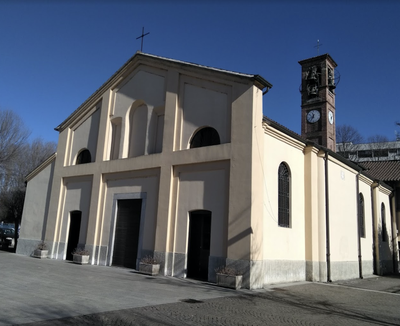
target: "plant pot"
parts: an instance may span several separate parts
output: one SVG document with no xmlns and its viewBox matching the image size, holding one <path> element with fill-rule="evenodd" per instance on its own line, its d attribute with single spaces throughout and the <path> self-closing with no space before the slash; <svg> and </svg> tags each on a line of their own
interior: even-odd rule
<svg viewBox="0 0 400 326">
<path fill-rule="evenodd" d="M 154 276 L 159 274 L 160 266 L 160 264 L 150 264 L 142 263 L 143 262 L 139 263 L 139 272 L 143 273 L 144 274 Z"/>
<path fill-rule="evenodd" d="M 217 285 L 224 287 L 235 289 L 240 289 L 242 285 L 242 275 L 236 275 L 218 274 L 219 273 L 216 274 L 217 278 Z"/>
<path fill-rule="evenodd" d="M 48 254 L 48 250 L 45 250 L 35 249 L 33 254 L 33 258 L 34 257 L 41 259 L 47 258 Z"/>
<path fill-rule="evenodd" d="M 89 264 L 89 255 L 83 255 L 73 254 L 73 261 L 74 263 L 83 265 L 84 264 Z"/>
</svg>

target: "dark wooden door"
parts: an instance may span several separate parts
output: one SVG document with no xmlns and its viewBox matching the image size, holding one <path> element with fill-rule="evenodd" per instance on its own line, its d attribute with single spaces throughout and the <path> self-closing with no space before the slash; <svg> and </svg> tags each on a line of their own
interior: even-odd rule
<svg viewBox="0 0 400 326">
<path fill-rule="evenodd" d="M 187 270 L 187 277 L 202 280 L 208 280 L 208 265 L 210 253 L 211 227 L 211 211 L 199 210 L 197 211 L 191 211 L 189 218 L 189 240 L 188 247 Z"/>
<path fill-rule="evenodd" d="M 142 199 L 124 199 L 122 200 L 118 200 L 117 205 L 117 217 L 114 242 L 112 265 L 126 267 L 135 269 L 139 242 L 140 226 Z"/>
<path fill-rule="evenodd" d="M 73 260 L 73 257 L 72 252 L 78 247 L 81 223 L 81 211 L 74 211 L 70 212 L 70 222 L 68 240 L 66 258 L 66 260 Z"/>
</svg>

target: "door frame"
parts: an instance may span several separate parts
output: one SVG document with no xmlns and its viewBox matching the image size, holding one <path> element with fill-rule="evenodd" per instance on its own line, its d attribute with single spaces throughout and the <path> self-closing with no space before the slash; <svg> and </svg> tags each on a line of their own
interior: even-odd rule
<svg viewBox="0 0 400 326">
<path fill-rule="evenodd" d="M 203 211 L 204 212 L 208 212 L 210 215 L 210 242 L 209 255 L 207 264 L 208 272 L 209 273 L 212 242 L 212 224 L 213 220 L 212 215 L 213 217 L 212 211 L 207 209 L 195 209 L 188 211 L 187 218 L 187 230 L 186 247 L 186 251 L 185 268 L 186 272 L 185 273 L 185 277 L 187 278 L 189 273 L 188 269 L 189 253 L 189 242 L 191 222 L 192 213 L 195 212 Z M 207 281 L 208 279 L 209 275 L 208 273 L 207 277 Z"/>
<path fill-rule="evenodd" d="M 68 249 L 70 246 L 69 237 L 70 239 L 71 230 L 72 218 L 72 214 L 80 213 L 79 216 L 79 226 L 78 241 L 76 245 L 77 248 L 80 244 L 79 240 L 80 241 L 82 221 L 82 211 L 80 210 L 74 210 L 69 212 L 68 221 L 67 239 L 66 244 L 65 251 L 64 260 L 67 260 L 68 254 Z M 71 249 L 74 250 L 75 248 Z"/>
<path fill-rule="evenodd" d="M 139 235 L 138 244 L 137 262 L 141 260 L 141 255 L 143 240 L 144 223 L 146 206 L 147 192 L 136 192 L 134 193 L 122 193 L 114 194 L 113 201 L 112 213 L 111 218 L 111 223 L 109 239 L 108 251 L 106 265 L 108 266 L 112 266 L 112 261 L 113 255 L 116 225 L 118 209 L 118 200 L 131 199 L 142 199 L 142 203 L 140 221 Z"/>
</svg>

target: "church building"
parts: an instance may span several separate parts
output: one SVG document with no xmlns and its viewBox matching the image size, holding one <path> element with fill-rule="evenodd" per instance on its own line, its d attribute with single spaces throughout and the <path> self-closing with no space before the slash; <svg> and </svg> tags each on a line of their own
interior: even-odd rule
<svg viewBox="0 0 400 326">
<path fill-rule="evenodd" d="M 77 246 L 90 250 L 90 264 L 136 269 L 144 256 L 152 256 L 161 262 L 161 274 L 175 277 L 196 279 L 215 282 L 217 267 L 230 266 L 243 273 L 243 286 L 250 289 L 262 288 L 266 284 L 297 281 L 327 281 L 362 277 L 366 275 L 397 272 L 397 222 L 391 215 L 395 210 L 391 187 L 369 175 L 360 166 L 345 159 L 336 153 L 335 125 L 336 121 L 335 98 L 335 61 L 327 54 L 301 61 L 301 114 L 302 136 L 263 116 L 263 98 L 272 85 L 261 76 L 223 70 L 138 52 L 63 122 L 56 129 L 59 133 L 57 152 L 27 176 L 27 188 L 17 253 L 30 256 L 39 241 L 44 240 L 49 246 L 49 258 L 60 260 L 71 260 L 71 253 Z"/>
</svg>

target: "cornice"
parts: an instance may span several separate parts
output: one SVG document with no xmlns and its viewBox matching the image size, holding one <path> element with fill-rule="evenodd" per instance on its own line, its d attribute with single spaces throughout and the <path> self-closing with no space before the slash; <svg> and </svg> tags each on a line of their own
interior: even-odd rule
<svg viewBox="0 0 400 326">
<path fill-rule="evenodd" d="M 42 171 L 56 158 L 57 154 L 58 153 L 54 153 L 49 157 L 37 167 L 25 177 L 25 182 L 29 182 L 31 180 Z"/>
<path fill-rule="evenodd" d="M 306 145 L 302 142 L 296 140 L 282 132 L 266 124 L 262 124 L 266 134 L 289 145 L 293 147 L 302 151 L 303 151 Z"/>
</svg>

